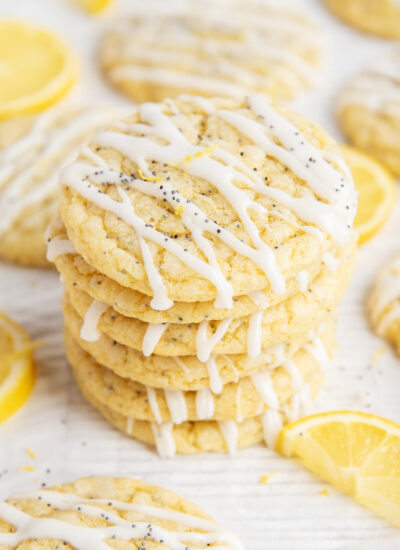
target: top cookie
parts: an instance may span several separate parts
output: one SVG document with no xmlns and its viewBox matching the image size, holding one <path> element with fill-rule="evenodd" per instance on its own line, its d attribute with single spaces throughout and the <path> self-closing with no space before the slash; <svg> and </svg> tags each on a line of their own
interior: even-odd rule
<svg viewBox="0 0 400 550">
<path fill-rule="evenodd" d="M 400 176 L 400 48 L 393 51 L 389 56 L 374 63 L 352 79 L 339 96 L 338 109 L 340 121 L 344 131 L 351 141 L 358 147 L 362 148 L 385 163 L 396 175 Z"/>
<path fill-rule="evenodd" d="M 107 78 L 117 87 L 137 102 L 158 101 L 184 93 L 196 94 L 204 96 L 240 96 L 252 92 L 263 92 L 275 99 L 289 99 L 315 82 L 321 58 L 322 40 L 318 30 L 313 23 L 287 8 L 269 6 L 254 0 L 210 1 L 163 15 L 152 13 L 146 13 L 115 22 L 105 35 L 101 50 L 101 62 Z"/>
<path fill-rule="evenodd" d="M 285 292 L 286 281 L 338 244 L 343 245 L 351 238 L 356 205 L 356 197 L 351 176 L 333 141 L 319 128 L 299 115 L 281 109 L 275 110 L 265 98 L 254 96 L 243 100 L 182 97 L 175 102 L 168 100 L 160 104 L 143 104 L 128 118 L 97 136 L 76 162 L 65 169 L 61 176 L 61 214 L 69 237 L 76 249 L 90 265 L 123 285 L 152 296 L 151 307 L 161 310 L 170 308 L 174 301 L 200 301 L 215 300 L 216 307 L 232 307 L 232 297 L 269 287 L 278 294 Z"/>
<path fill-rule="evenodd" d="M 0 123 L 0 257 L 30 265 L 47 265 L 44 237 L 45 230 L 57 210 L 57 179 L 62 167 L 72 161 L 75 156 L 77 148 L 116 116 L 117 111 L 103 105 L 86 105 L 77 100 L 70 99 L 41 114 L 25 116 L 11 119 Z"/>
<path fill-rule="evenodd" d="M 225 531 L 196 505 L 165 489 L 128 478 L 91 477 L 79 479 L 72 483 L 48 489 L 21 493 L 9 498 L 7 502 L 0 502 L 0 547 L 51 550 L 55 548 L 73 548 L 77 550 L 144 549 L 153 550 L 162 549 L 166 550 L 216 548 L 224 548 L 231 550 L 244 550 L 242 545 L 234 534 Z"/>
</svg>

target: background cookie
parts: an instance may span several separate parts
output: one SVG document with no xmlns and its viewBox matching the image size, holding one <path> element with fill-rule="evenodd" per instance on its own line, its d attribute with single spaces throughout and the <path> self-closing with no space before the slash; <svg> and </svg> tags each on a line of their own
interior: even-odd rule
<svg viewBox="0 0 400 550">
<path fill-rule="evenodd" d="M 400 49 L 396 49 L 387 57 L 371 64 L 367 69 L 355 76 L 341 92 L 338 101 L 338 114 L 340 123 L 345 134 L 353 144 L 367 151 L 387 165 L 395 175 L 400 176 Z"/>
<path fill-rule="evenodd" d="M 397 256 L 380 272 L 368 300 L 368 309 L 371 322 L 373 327 L 377 334 L 385 338 L 394 345 L 396 350 L 400 355 L 400 256 Z"/>
<path fill-rule="evenodd" d="M 400 6 L 397 0 L 324 0 L 325 3 L 333 13 L 347 23 L 358 29 L 369 33 L 388 38 L 400 38 Z"/>
<path fill-rule="evenodd" d="M 56 486 L 50 489 L 19 493 L 0 503 L 0 546 L 17 548 L 21 545 L 28 550 L 35 548 L 51 549 L 66 546 L 81 548 L 84 543 L 86 548 L 136 548 L 148 546 L 153 549 L 182 548 L 189 544 L 194 549 L 225 546 L 237 550 L 243 550 L 242 544 L 232 533 L 226 532 L 196 505 L 165 489 L 128 478 L 97 477 L 80 478 L 73 483 Z"/>
<path fill-rule="evenodd" d="M 55 215 L 57 207 L 57 185 L 59 173 L 63 166 L 74 159 L 77 148 L 116 115 L 116 110 L 103 106 L 95 106 L 85 105 L 75 100 L 69 100 L 39 115 L 31 115 L 10 119 L 0 123 L 0 257 L 28 265 L 48 265 L 44 237 L 46 228 Z"/>
<path fill-rule="evenodd" d="M 322 39 L 317 28 L 304 15 L 283 7 L 272 7 L 256 1 L 245 1 L 237 0 L 229 2 L 219 0 L 203 2 L 198 6 L 194 3 L 180 12 L 159 15 L 155 13 L 135 15 L 113 23 L 105 35 L 101 50 L 101 63 L 105 74 L 109 81 L 135 101 L 160 101 L 167 97 L 173 98 L 182 93 L 206 96 L 241 96 L 250 92 L 263 92 L 276 99 L 288 99 L 315 83 L 322 50 Z"/>
</svg>

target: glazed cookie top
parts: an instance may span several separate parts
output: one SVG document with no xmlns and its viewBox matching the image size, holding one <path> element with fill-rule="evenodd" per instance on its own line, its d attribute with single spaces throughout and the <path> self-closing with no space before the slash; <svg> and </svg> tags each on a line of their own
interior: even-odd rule
<svg viewBox="0 0 400 550">
<path fill-rule="evenodd" d="M 350 172 L 331 139 L 318 127 L 290 111 L 273 108 L 265 97 L 253 96 L 242 100 L 207 100 L 203 98 L 183 97 L 175 102 L 168 100 L 160 104 L 149 103 L 139 106 L 131 116 L 98 135 L 75 163 L 61 173 L 61 213 L 70 241 L 87 262 L 122 285 L 152 296 L 151 307 L 160 310 L 171 308 L 173 301 L 200 301 L 215 300 L 216 307 L 232 308 L 232 297 L 270 286 L 275 293 L 285 293 L 286 282 L 336 243 L 345 244 L 351 237 L 356 205 L 356 196 Z"/>
<path fill-rule="evenodd" d="M 354 77 L 344 89 L 339 97 L 339 111 L 351 105 L 361 105 L 374 112 L 390 116 L 396 118 L 400 118 L 400 48 L 397 48 L 387 57 L 372 64 L 366 69 Z"/>
<path fill-rule="evenodd" d="M 44 550 L 54 549 L 57 542 L 64 547 L 79 550 L 105 550 L 122 548 L 134 550 L 138 548 L 180 550 L 187 548 L 200 549 L 206 548 L 243 550 L 243 546 L 233 534 L 224 531 L 213 520 L 194 504 L 167 490 L 128 478 L 91 477 L 80 479 L 70 484 L 57 486 L 49 490 L 40 490 L 18 494 L 10 497 L 7 502 L 0 502 L 0 547 L 5 548 L 38 548 L 38 542 Z"/>
<path fill-rule="evenodd" d="M 29 209 L 30 215 L 40 216 L 39 205 L 57 192 L 57 181 L 60 170 L 74 159 L 78 147 L 86 140 L 117 116 L 117 110 L 104 106 L 85 105 L 75 99 L 70 99 L 39 115 L 33 115 L 16 118 L 5 121 L 0 124 L 0 236 L 11 228 L 16 220 L 32 205 L 37 205 L 37 210 Z"/>
<path fill-rule="evenodd" d="M 138 101 L 160 100 L 174 93 L 189 93 L 207 96 L 241 96 L 249 92 L 263 92 L 276 99 L 287 99 L 316 82 L 317 69 L 321 62 L 322 38 L 316 26 L 300 14 L 286 8 L 269 6 L 254 0 L 210 1 L 160 16 L 153 13 L 142 13 L 114 23 L 105 36 L 101 51 L 101 62 L 110 80 L 118 86 L 123 80 L 132 83 L 132 88 L 124 90 Z M 146 84 L 143 98 L 143 91 L 134 88 Z"/>
</svg>

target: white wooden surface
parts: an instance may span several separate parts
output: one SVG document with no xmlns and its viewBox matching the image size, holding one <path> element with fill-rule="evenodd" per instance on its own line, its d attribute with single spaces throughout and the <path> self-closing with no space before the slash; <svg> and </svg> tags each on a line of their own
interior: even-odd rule
<svg viewBox="0 0 400 550">
<path fill-rule="evenodd" d="M 241 536 L 248 550 L 307 550 L 387 548 L 391 550 L 400 547 L 400 534 L 385 523 L 315 478 L 295 463 L 281 458 L 261 445 L 239 452 L 233 457 L 207 455 L 161 460 L 149 449 L 129 439 L 112 428 L 84 401 L 72 381 L 63 352 L 60 304 L 61 286 L 55 273 L 43 270 L 23 269 L 0 263 L 0 307 L 27 328 L 34 339 L 45 340 L 47 345 L 37 352 L 38 379 L 32 398 L 20 412 L 0 427 L 0 498 L 19 488 L 34 488 L 40 483 L 51 484 L 93 474 L 127 475 L 165 486 L 197 502 Z M 374 363 L 371 356 L 384 344 L 370 333 L 364 311 L 365 297 L 379 267 L 400 248 L 400 203 L 382 233 L 360 250 L 356 274 L 342 304 L 335 362 L 315 410 L 353 409 L 370 411 L 400 422 L 400 362 L 390 351 Z M 340 24 L 326 12 L 317 0 L 304 0 L 299 6 L 320 21 L 328 42 L 326 65 L 318 89 L 305 96 L 296 106 L 340 138 L 333 115 L 333 99 L 337 90 L 349 75 L 394 44 L 362 35 Z M 89 18 L 62 0 L 0 0 L 0 16 L 12 16 L 44 24 L 57 30 L 69 39 L 82 56 L 84 84 L 92 97 L 120 99 L 102 80 L 94 61 L 97 41 L 107 17 L 100 19 Z M 267 486 L 259 484 L 260 475 L 277 471 Z M 133 0 L 120 0 L 115 10 L 132 9 Z M 33 449 L 38 458 L 30 459 L 27 448 Z M 32 472 L 23 471 L 25 466 L 36 467 Z M 329 497 L 318 492 L 327 488 Z"/>
</svg>

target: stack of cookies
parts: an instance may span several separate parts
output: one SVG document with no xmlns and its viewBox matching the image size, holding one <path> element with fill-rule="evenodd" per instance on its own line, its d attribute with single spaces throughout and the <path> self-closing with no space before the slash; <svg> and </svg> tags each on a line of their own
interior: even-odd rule
<svg viewBox="0 0 400 550">
<path fill-rule="evenodd" d="M 352 178 L 333 141 L 321 129 L 294 112 L 272 106 L 266 98 L 254 95 L 243 99 L 211 99 L 183 96 L 175 100 L 142 104 L 128 117 L 115 123 L 84 148 L 76 161 L 62 171 L 60 217 L 48 228 L 49 251 L 67 287 L 63 305 L 67 354 L 81 392 L 110 422 L 134 438 L 156 446 L 162 456 L 172 456 L 175 452 L 230 451 L 265 440 L 272 448 L 283 423 L 302 415 L 320 388 L 333 344 L 336 308 L 352 274 L 355 251 L 353 224 L 356 202 Z"/>
</svg>

